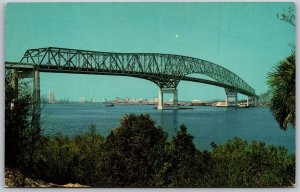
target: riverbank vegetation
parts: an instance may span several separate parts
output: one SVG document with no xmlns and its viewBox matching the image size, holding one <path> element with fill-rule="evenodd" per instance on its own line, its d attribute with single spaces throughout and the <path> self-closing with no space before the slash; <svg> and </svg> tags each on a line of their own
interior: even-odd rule
<svg viewBox="0 0 300 192">
<path fill-rule="evenodd" d="M 96 133 L 95 126 L 91 126 L 91 132 L 71 138 L 61 136 L 40 138 L 31 163 L 29 157 L 20 156 L 17 160 L 21 166 L 17 166 L 25 175 L 48 182 L 62 185 L 66 183 L 77 183 L 94 187 L 264 187 L 291 186 L 295 181 L 295 156 L 288 153 L 286 149 L 282 147 L 267 146 L 262 142 L 248 142 L 235 137 L 222 145 L 211 144 L 212 151 L 202 151 L 197 149 L 193 143 L 193 137 L 187 132 L 187 128 L 183 124 L 174 139 L 168 140 L 167 135 L 161 128 L 157 127 L 148 115 L 131 115 L 123 116 L 120 127 L 111 132 L 106 138 Z"/>
<path fill-rule="evenodd" d="M 271 111 L 273 114 L 281 129 L 286 130 L 289 125 L 296 129 L 296 67 L 296 63 L 295 46 L 296 45 L 292 44 L 292 53 L 287 57 L 278 62 L 274 67 L 273 70 L 268 73 L 267 82 L 269 86 L 269 94 L 271 95 L 270 106 Z M 295 8 L 290 6 L 288 10 L 282 13 L 276 15 L 281 20 L 288 23 L 295 29 L 296 25 Z"/>
<path fill-rule="evenodd" d="M 20 86 L 18 96 L 16 96 L 16 91 L 11 83 L 11 79 L 6 78 L 5 90 L 5 166 L 11 170 L 16 169 L 20 170 L 23 175 L 38 180 L 42 180 L 49 183 L 55 183 L 59 186 L 68 183 L 79 183 L 84 186 L 99 187 L 277 187 L 292 186 L 295 182 L 295 154 L 289 154 L 285 148 L 281 147 L 268 146 L 262 142 L 253 141 L 249 143 L 239 138 L 234 138 L 221 145 L 211 143 L 211 151 L 197 149 L 193 142 L 193 136 L 188 133 L 188 128 L 184 125 L 180 125 L 180 130 L 175 137 L 168 139 L 167 134 L 161 127 L 157 127 L 149 115 L 141 114 L 130 114 L 121 118 L 120 127 L 115 129 L 106 137 L 97 134 L 95 125 L 90 125 L 90 132 L 71 138 L 64 136 L 45 137 L 39 130 L 31 128 L 31 97 L 26 84 Z"/>
<path fill-rule="evenodd" d="M 291 55 L 281 61 L 274 67 L 273 71 L 268 74 L 268 80 L 267 82 L 270 88 L 269 92 L 272 96 L 270 103 L 271 103 L 270 107 L 272 112 L 274 116 L 281 128 L 285 130 L 290 125 L 295 128 L 296 116 L 296 60 L 295 55 L 293 52 Z"/>
</svg>

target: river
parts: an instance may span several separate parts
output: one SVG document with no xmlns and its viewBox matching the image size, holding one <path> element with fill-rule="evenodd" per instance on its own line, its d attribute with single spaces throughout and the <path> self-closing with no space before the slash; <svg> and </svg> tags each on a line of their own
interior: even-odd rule
<svg viewBox="0 0 300 192">
<path fill-rule="evenodd" d="M 193 110 L 179 110 L 175 111 L 169 110 L 160 110 L 154 109 L 154 106 L 148 105 L 116 105 L 113 107 L 106 107 L 100 103 L 89 103 L 85 104 L 73 103 L 71 104 L 46 104 L 43 108 L 41 121 L 44 135 L 54 135 L 59 134 L 73 136 L 89 131 L 89 125 L 94 124 L 101 135 L 106 136 L 110 133 L 112 129 L 119 127 L 120 123 L 120 119 L 123 115 L 133 113 L 145 113 L 150 114 L 151 118 L 155 120 L 157 126 L 161 126 L 168 134 L 170 139 L 176 134 L 180 125 L 185 124 L 190 134 L 194 136 L 194 143 L 198 149 L 202 150 L 206 149 L 211 150 L 210 144 L 212 141 L 219 145 L 234 137 L 239 137 L 248 141 L 256 140 L 277 146 L 283 146 L 287 148 L 290 153 L 295 153 L 295 129 L 289 128 L 285 131 L 280 129 L 277 123 L 274 119 L 268 107 L 237 108 L 239 109 L 229 108 L 222 108 L 207 106 L 201 106 L 193 107 Z"/>
</svg>

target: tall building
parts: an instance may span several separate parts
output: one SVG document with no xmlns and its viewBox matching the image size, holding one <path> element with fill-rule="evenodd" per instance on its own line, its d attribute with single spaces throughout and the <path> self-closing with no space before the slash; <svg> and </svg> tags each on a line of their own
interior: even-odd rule
<svg viewBox="0 0 300 192">
<path fill-rule="evenodd" d="M 55 91 L 48 91 L 48 98 L 47 96 L 48 100 L 48 103 L 55 103 L 54 92 Z"/>
<path fill-rule="evenodd" d="M 84 97 L 80 97 L 80 103 L 85 103 L 86 101 Z"/>
</svg>

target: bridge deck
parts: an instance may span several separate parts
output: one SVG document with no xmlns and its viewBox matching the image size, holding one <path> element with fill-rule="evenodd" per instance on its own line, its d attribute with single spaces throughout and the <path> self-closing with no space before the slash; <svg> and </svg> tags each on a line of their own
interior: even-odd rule
<svg viewBox="0 0 300 192">
<path fill-rule="evenodd" d="M 128 76 L 140 78 L 152 81 L 160 87 L 171 87 L 176 88 L 179 82 L 182 80 L 208 84 L 220 87 L 236 92 L 250 96 L 255 96 L 255 90 L 251 87 L 242 79 L 232 72 L 216 64 L 200 59 L 184 56 L 168 54 L 142 53 L 113 53 L 92 51 L 71 49 L 51 47 L 46 48 L 30 49 L 25 52 L 25 53 L 20 62 L 5 62 L 5 69 L 12 69 L 14 68 L 26 70 L 35 69 L 43 72 L 66 73 L 94 74 L 103 75 L 109 75 Z M 205 75 L 215 80 L 211 80 L 189 77 L 189 75 L 196 73 Z"/>
</svg>

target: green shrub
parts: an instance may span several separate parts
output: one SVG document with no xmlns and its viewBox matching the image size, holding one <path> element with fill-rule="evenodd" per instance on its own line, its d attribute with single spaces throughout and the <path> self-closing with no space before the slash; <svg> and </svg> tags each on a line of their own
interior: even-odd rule
<svg viewBox="0 0 300 192">
<path fill-rule="evenodd" d="M 295 156 L 289 154 L 284 147 L 267 146 L 262 142 L 248 142 L 238 138 L 232 139 L 222 145 L 212 144 L 212 151 L 198 151 L 193 142 L 193 136 L 188 133 L 186 125 L 182 125 L 176 135 L 171 141 L 167 141 L 167 134 L 160 127 L 156 127 L 154 122 L 149 115 L 135 115 L 131 114 L 122 117 L 120 127 L 112 131 L 110 135 L 105 138 L 97 134 L 95 125 L 91 125 L 90 132 L 71 138 L 61 136 L 49 137 L 41 137 L 36 146 L 31 166 L 25 164 L 30 170 L 35 177 L 49 182 L 60 184 L 75 182 L 94 187 L 276 187 L 291 186 L 295 181 Z"/>
<path fill-rule="evenodd" d="M 101 162 L 99 160 L 102 154 L 103 149 L 102 148 L 104 141 L 103 137 L 92 132 L 80 136 L 76 136 L 76 137 L 72 139 L 67 137 L 58 136 L 49 138 L 46 138 L 42 145 L 36 153 L 35 156 L 35 174 L 40 178 L 44 179 L 45 181 L 52 182 L 59 184 L 63 184 L 71 182 L 78 182 L 84 184 L 91 184 L 94 179 L 95 171 Z"/>
<path fill-rule="evenodd" d="M 154 179 L 164 164 L 164 158 L 166 151 L 167 134 L 160 128 L 155 127 L 154 122 L 149 115 L 135 115 L 132 114 L 124 116 L 121 120 L 121 126 L 113 131 L 107 138 L 106 147 L 106 157 L 109 161 L 110 166 L 115 168 L 118 170 L 111 170 L 111 168 L 106 166 L 109 170 L 103 169 L 107 178 L 108 183 L 113 186 L 130 187 L 138 187 L 155 186 Z M 107 181 L 101 181 L 100 185 L 107 185 Z M 108 174 L 112 172 L 112 175 Z M 121 181 L 118 184 L 117 181 Z"/>
<path fill-rule="evenodd" d="M 234 138 L 223 145 L 215 147 L 211 153 L 213 158 L 213 176 L 212 174 L 213 183 L 218 187 L 265 187 L 290 186 L 295 180 L 295 159 L 294 155 L 289 155 L 286 149 L 282 147 L 267 146 L 262 142 L 258 142 L 254 141 L 250 144 L 238 138 Z"/>
</svg>

